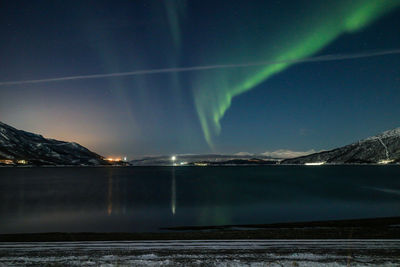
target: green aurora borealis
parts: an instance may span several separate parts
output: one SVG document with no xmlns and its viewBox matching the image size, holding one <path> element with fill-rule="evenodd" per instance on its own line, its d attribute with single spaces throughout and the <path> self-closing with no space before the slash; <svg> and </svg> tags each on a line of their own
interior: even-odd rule
<svg viewBox="0 0 400 267">
<path fill-rule="evenodd" d="M 298 60 L 315 55 L 343 34 L 356 32 L 364 28 L 399 5 L 400 1 L 360 0 L 358 1 L 338 1 L 334 7 L 323 6 L 325 12 L 321 12 L 321 6 L 312 8 L 312 13 L 304 13 L 299 21 L 295 22 L 291 25 L 275 29 L 279 32 L 273 41 L 268 41 L 261 44 L 253 44 L 246 41 L 247 36 L 239 35 L 232 35 L 230 43 L 235 44 L 231 47 L 216 52 L 212 51 L 209 56 L 218 54 L 218 58 L 223 62 L 230 62 L 234 58 L 243 62 L 251 62 L 257 60 L 275 61 Z M 213 138 L 221 133 L 221 120 L 232 104 L 232 98 L 252 89 L 272 76 L 281 72 L 290 67 L 294 63 L 280 63 L 259 67 L 251 67 L 246 69 L 207 71 L 197 73 L 193 86 L 194 101 L 205 139 L 209 145 L 213 148 Z M 258 47 L 257 51 L 253 51 L 254 47 Z M 330 10 L 328 16 L 326 10 Z"/>
<path fill-rule="evenodd" d="M 295 151 L 326 150 L 399 126 L 400 106 L 399 74 L 400 38 L 400 0 L 285 0 L 263 1 L 233 0 L 101 1 L 93 5 L 87 2 L 63 1 L 5 1 L 1 13 L 0 31 L 5 38 L 0 53 L 0 121 L 24 130 L 41 134 L 50 138 L 77 142 L 105 156 L 127 156 L 191 154 L 217 153 L 226 154 L 245 152 L 257 154 L 285 150 Z"/>
</svg>

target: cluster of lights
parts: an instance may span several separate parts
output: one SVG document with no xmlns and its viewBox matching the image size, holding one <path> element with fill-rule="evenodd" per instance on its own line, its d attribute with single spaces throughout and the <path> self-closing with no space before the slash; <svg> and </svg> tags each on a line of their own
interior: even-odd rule
<svg viewBox="0 0 400 267">
<path fill-rule="evenodd" d="M 387 159 L 385 160 L 381 160 L 377 163 L 380 164 L 388 164 L 393 162 L 395 160 Z"/>
<path fill-rule="evenodd" d="M 17 161 L 13 160 L 5 159 L 0 159 L 0 163 L 7 164 L 7 165 L 20 164 L 24 164 L 22 165 L 28 164 L 28 161 L 26 160 L 15 160 Z"/>
<path fill-rule="evenodd" d="M 112 162 L 117 162 L 123 160 L 120 158 L 108 158 L 105 160 Z"/>
<path fill-rule="evenodd" d="M 121 157 L 116 158 L 112 158 L 110 157 L 105 159 L 108 161 L 113 162 L 118 162 L 123 161 L 127 162 L 127 157 L 119 158 Z"/>
<path fill-rule="evenodd" d="M 8 164 L 13 164 L 14 163 L 13 160 L 0 160 L 0 163 L 6 164 L 10 165 Z"/>
<path fill-rule="evenodd" d="M 317 162 L 305 163 L 306 166 L 318 166 L 323 165 L 327 162 L 323 161 L 325 162 Z"/>
<path fill-rule="evenodd" d="M 183 166 L 188 164 L 188 162 L 179 162 L 178 164 L 176 163 L 177 157 L 175 156 L 171 156 L 171 158 L 170 158 L 173 164 L 173 166 L 179 166 L 177 165 Z"/>
</svg>

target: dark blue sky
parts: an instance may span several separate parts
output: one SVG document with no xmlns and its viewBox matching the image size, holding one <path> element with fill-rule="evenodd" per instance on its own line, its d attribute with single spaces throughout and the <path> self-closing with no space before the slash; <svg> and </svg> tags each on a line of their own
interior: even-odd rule
<svg viewBox="0 0 400 267">
<path fill-rule="evenodd" d="M 18 128 L 43 134 L 48 137 L 78 142 L 105 156 L 188 153 L 235 153 L 241 151 L 260 153 L 279 149 L 302 150 L 321 150 L 343 145 L 382 131 L 400 126 L 400 54 L 349 60 L 291 64 L 278 70 L 266 66 L 133 76 L 0 86 L 0 120 Z M 400 1 L 361 0 L 354 1 L 170 1 L 0 1 L 0 82 L 30 80 L 151 69 L 205 65 L 245 63 L 291 59 L 299 60 L 313 56 L 332 54 L 348 54 L 400 48 Z"/>
</svg>

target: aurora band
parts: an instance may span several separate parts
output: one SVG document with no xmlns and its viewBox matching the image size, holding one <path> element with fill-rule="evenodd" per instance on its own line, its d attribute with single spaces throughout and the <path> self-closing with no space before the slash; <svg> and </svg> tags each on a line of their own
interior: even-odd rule
<svg viewBox="0 0 400 267">
<path fill-rule="evenodd" d="M 283 62 L 269 65 L 237 70 L 222 70 L 204 71 L 194 80 L 193 89 L 194 101 L 205 139 L 211 148 L 213 148 L 213 138 L 221 133 L 220 121 L 231 105 L 233 97 L 237 96 L 252 89 L 272 76 L 283 71 L 295 63 L 284 61 L 299 60 L 312 56 L 321 50 L 343 34 L 356 32 L 364 28 L 382 16 L 400 5 L 400 0 L 362 0 L 360 1 L 336 1 L 344 6 L 332 10 L 328 16 L 317 15 L 318 9 L 311 16 L 317 17 L 318 23 L 308 23 L 307 27 L 299 28 L 306 30 L 293 32 L 283 32 L 277 41 L 283 41 L 279 49 L 272 54 L 268 43 L 261 50 L 256 52 L 258 57 L 268 61 Z M 216 51 L 227 56 L 234 54 L 243 61 L 243 54 L 249 53 L 249 49 L 243 49 L 237 53 L 233 47 L 232 51 Z M 235 39 L 230 41 L 234 43 Z"/>
</svg>

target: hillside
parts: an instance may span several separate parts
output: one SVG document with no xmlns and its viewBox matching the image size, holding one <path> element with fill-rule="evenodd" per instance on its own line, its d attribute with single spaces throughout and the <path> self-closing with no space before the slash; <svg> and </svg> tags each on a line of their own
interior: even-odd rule
<svg viewBox="0 0 400 267">
<path fill-rule="evenodd" d="M 74 142 L 68 142 L 45 138 L 41 135 L 36 134 L 16 129 L 6 124 L 0 122 L 0 164 L 5 164 L 9 165 L 18 164 L 49 165 L 108 165 L 109 163 L 101 156 Z"/>
<path fill-rule="evenodd" d="M 372 164 L 379 163 L 383 164 L 400 162 L 400 128 L 396 128 L 368 138 L 359 141 L 346 146 L 301 157 L 283 160 L 281 163 L 286 164 L 296 164 L 317 163 L 344 164 L 361 163 Z"/>
</svg>

